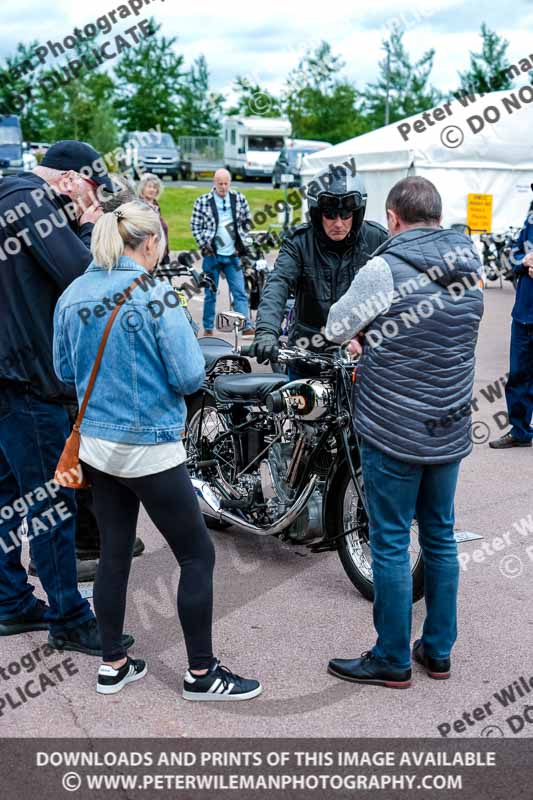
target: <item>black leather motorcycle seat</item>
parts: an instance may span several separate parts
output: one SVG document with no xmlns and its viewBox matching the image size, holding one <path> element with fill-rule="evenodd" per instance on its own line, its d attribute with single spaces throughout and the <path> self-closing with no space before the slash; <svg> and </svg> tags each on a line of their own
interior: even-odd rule
<svg viewBox="0 0 533 800">
<path fill-rule="evenodd" d="M 249 374 L 223 375 L 216 378 L 214 382 L 214 391 L 216 399 L 221 402 L 242 403 L 255 403 L 263 404 L 268 394 L 289 382 L 289 376 L 271 373 L 259 374 Z"/>
<path fill-rule="evenodd" d="M 232 349 L 232 344 L 226 340 L 220 337 L 208 336 L 198 337 L 198 342 L 203 350 L 205 346 L 206 347 L 217 346 L 222 346 L 227 348 Z"/>
<path fill-rule="evenodd" d="M 198 340 L 204 357 L 207 373 L 220 357 L 227 357 L 233 353 L 233 348 L 231 344 L 220 338 L 214 337 L 204 337 Z M 236 359 L 237 354 L 234 354 Z"/>
</svg>

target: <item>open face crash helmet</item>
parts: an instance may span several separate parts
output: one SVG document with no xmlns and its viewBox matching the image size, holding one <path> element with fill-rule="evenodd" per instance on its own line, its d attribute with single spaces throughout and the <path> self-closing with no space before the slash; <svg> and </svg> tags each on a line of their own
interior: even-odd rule
<svg viewBox="0 0 533 800">
<path fill-rule="evenodd" d="M 307 200 L 312 223 L 318 230 L 323 230 L 322 221 L 322 216 L 333 220 L 339 214 L 343 219 L 354 218 L 350 235 L 354 237 L 358 234 L 363 222 L 366 208 L 367 195 L 363 180 L 357 175 L 352 175 L 351 170 L 343 165 L 330 165 L 315 176 L 307 188 Z"/>
</svg>

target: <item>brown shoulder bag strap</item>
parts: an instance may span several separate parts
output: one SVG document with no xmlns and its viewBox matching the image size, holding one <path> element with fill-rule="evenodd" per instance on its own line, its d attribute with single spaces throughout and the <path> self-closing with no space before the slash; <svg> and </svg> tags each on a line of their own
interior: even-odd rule
<svg viewBox="0 0 533 800">
<path fill-rule="evenodd" d="M 114 321 L 124 303 L 120 303 L 115 306 L 107 323 L 100 343 L 84 397 L 73 427 L 74 430 L 79 431 L 95 382 L 99 370 L 105 347 Z M 136 278 L 132 284 L 124 291 L 125 302 L 136 287 L 140 285 L 142 279 Z"/>
</svg>

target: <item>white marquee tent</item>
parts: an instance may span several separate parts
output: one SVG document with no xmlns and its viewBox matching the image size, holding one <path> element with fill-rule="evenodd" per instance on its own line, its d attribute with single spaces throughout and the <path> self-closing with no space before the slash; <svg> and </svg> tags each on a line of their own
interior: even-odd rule
<svg viewBox="0 0 533 800">
<path fill-rule="evenodd" d="M 396 181 L 409 175 L 421 175 L 432 181 L 437 187 L 443 199 L 444 217 L 443 224 L 465 223 L 467 218 L 467 194 L 475 193 L 492 195 L 492 231 L 501 232 L 511 225 L 521 226 L 526 216 L 532 196 L 530 187 L 533 180 L 533 87 L 526 86 L 521 89 L 490 93 L 481 98 L 477 96 L 465 107 L 456 99 L 434 117 L 435 109 L 429 112 L 435 124 L 422 131 L 422 122 L 417 123 L 418 133 L 413 128 L 415 121 L 423 118 L 418 115 L 341 143 L 308 156 L 303 163 L 303 179 L 307 185 L 319 170 L 331 164 L 336 165 L 355 159 L 357 171 L 365 181 L 368 197 L 366 218 L 386 224 L 384 205 L 388 191 Z M 397 127 L 405 122 L 411 125 L 406 142 Z"/>
</svg>

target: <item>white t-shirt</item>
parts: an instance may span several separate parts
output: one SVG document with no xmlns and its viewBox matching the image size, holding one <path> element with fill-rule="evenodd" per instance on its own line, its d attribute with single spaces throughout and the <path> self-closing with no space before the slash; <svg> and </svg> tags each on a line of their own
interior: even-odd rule
<svg viewBox="0 0 533 800">
<path fill-rule="evenodd" d="M 100 471 L 117 477 L 130 478 L 135 478 L 158 473 L 175 467 L 185 462 L 187 455 L 182 441 L 178 441 L 153 445 L 135 445 L 119 443 L 88 436 L 82 434 L 80 442 L 79 459 Z"/>
<path fill-rule="evenodd" d="M 235 240 L 230 231 L 233 225 L 233 221 L 230 198 L 229 194 L 222 198 L 215 191 L 214 195 L 218 213 L 219 219 L 218 227 L 216 232 L 217 242 L 216 250 L 218 255 L 222 255 L 229 256 L 234 254 L 235 250 Z"/>
</svg>

